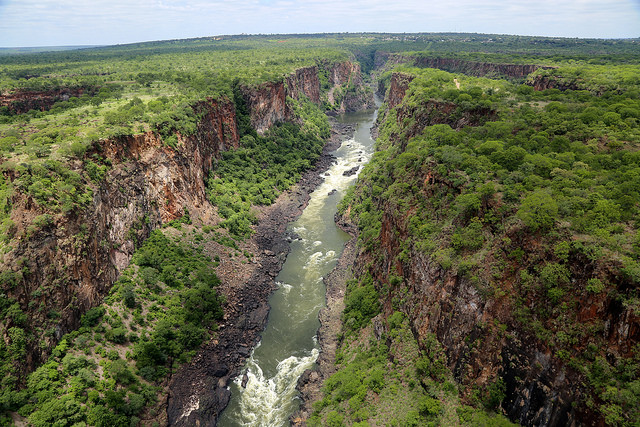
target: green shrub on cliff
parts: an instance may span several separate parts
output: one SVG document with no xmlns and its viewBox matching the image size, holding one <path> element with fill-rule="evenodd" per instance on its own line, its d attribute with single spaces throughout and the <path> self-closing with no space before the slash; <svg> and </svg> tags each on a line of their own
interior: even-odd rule
<svg viewBox="0 0 640 427">
<path fill-rule="evenodd" d="M 488 343 L 525 336 L 554 352 L 554 361 L 581 379 L 578 383 L 587 384 L 584 397 L 574 403 L 584 411 L 597 411 L 603 422 L 613 425 L 635 425 L 639 419 L 633 390 L 640 374 L 627 368 L 637 362 L 634 355 L 606 337 L 616 333 L 597 316 L 585 316 L 584 303 L 597 307 L 600 313 L 612 310 L 631 316 L 636 312 L 640 281 L 637 240 L 640 209 L 640 127 L 636 121 L 638 81 L 627 77 L 628 67 L 621 66 L 610 74 L 594 76 L 603 69 L 583 64 L 585 80 L 577 90 L 529 90 L 509 83 L 466 77 L 428 69 L 402 69 L 415 77 L 398 107 L 381 114 L 377 152 L 359 176 L 357 188 L 342 202 L 339 209 L 358 225 L 362 256 L 369 262 L 354 281 L 376 276 L 373 289 L 380 297 L 376 304 L 416 316 L 433 331 L 447 324 L 448 302 L 428 303 L 430 314 L 415 301 L 429 298 L 422 285 L 446 292 L 451 283 L 465 283 L 484 301 L 504 308 L 489 325 L 481 323 L 462 343 L 472 360 L 484 362 L 481 355 L 492 349 Z M 509 390 L 506 378 L 497 377 L 474 389 L 478 376 L 464 371 L 458 381 L 467 394 L 476 396 L 475 404 L 497 409 Z M 368 300 L 362 291 L 350 285 L 345 296 L 345 318 L 350 324 L 353 310 Z M 490 121 L 471 122 L 474 107 L 493 111 Z M 425 270 L 436 269 L 435 283 L 416 283 Z M 482 418 L 462 410 L 459 419 L 471 422 Z M 435 364 L 422 358 L 417 365 L 423 373 Z M 400 271 L 413 279 L 396 280 Z M 428 109 L 435 104 L 441 105 L 441 112 Z M 454 80 L 465 82 L 458 91 Z M 563 73 L 563 67 L 546 74 Z"/>
<path fill-rule="evenodd" d="M 56 348 L 47 362 L 28 377 L 26 391 L 9 394 L 0 401 L 5 409 L 17 410 L 34 425 L 74 425 L 78 423 L 88 423 L 94 425 L 129 425 L 129 420 L 142 412 L 147 405 L 155 403 L 156 387 L 172 369 L 174 361 L 184 363 L 215 328 L 215 324 L 222 316 L 221 299 L 216 290 L 219 280 L 212 270 L 215 264 L 189 246 L 175 242 L 160 231 L 154 231 L 144 244 L 136 253 L 129 268 L 123 273 L 103 305 L 89 310 L 82 318 L 80 329 L 65 336 Z M 135 293 L 135 305 L 127 305 L 127 294 Z M 21 341 L 14 332 L 11 343 L 16 347 Z M 143 310 L 152 313 L 144 322 L 141 315 Z M 157 273 L 171 270 L 170 277 Z M 129 318 L 133 309 L 133 321 L 122 321 Z M 20 354 L 17 348 L 11 354 Z"/>
</svg>

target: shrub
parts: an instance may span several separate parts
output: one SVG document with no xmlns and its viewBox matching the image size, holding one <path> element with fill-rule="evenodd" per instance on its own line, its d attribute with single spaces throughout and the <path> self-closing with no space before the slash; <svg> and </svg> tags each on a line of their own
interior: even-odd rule
<svg viewBox="0 0 640 427">
<path fill-rule="evenodd" d="M 554 224 L 558 214 L 558 205 L 548 192 L 541 190 L 536 190 L 525 198 L 517 212 L 517 216 L 529 227 L 534 230 L 549 230 Z"/>
</svg>

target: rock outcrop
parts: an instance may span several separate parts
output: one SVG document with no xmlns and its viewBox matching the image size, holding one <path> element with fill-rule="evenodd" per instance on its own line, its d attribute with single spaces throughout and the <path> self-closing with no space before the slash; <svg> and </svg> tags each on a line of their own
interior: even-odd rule
<svg viewBox="0 0 640 427">
<path fill-rule="evenodd" d="M 22 114 L 31 110 L 42 111 L 49 110 L 57 101 L 67 101 L 72 97 L 79 97 L 86 93 L 92 92 L 93 88 L 81 88 L 63 88 L 45 91 L 19 90 L 0 94 L 0 107 L 7 107 L 9 111 L 15 114 Z"/>
<path fill-rule="evenodd" d="M 278 123 L 292 120 L 294 116 L 292 109 L 287 104 L 287 97 L 298 100 L 304 97 L 317 104 L 320 102 L 320 85 L 317 66 L 299 69 L 286 77 L 282 82 L 267 82 L 254 87 L 246 87 L 242 88 L 243 97 L 250 112 L 251 124 L 259 134 L 263 134 L 272 126 Z"/>
<path fill-rule="evenodd" d="M 328 71 L 328 81 L 332 86 L 328 94 L 328 102 L 336 107 L 335 113 L 353 112 L 373 108 L 376 106 L 371 92 L 364 84 L 359 64 L 350 62 L 339 62 L 331 66 Z"/>
<path fill-rule="evenodd" d="M 576 81 L 568 81 L 564 80 L 561 76 L 550 76 L 536 75 L 524 82 L 528 85 L 533 87 L 535 91 L 540 91 L 550 89 L 557 89 L 561 91 L 570 90 L 580 90 L 585 88 L 580 86 L 580 82 Z"/>
<path fill-rule="evenodd" d="M 402 73 L 394 73 L 391 77 L 389 84 L 390 84 L 388 94 L 386 98 L 387 108 L 391 109 L 395 107 L 401 103 L 409 87 L 409 85 L 414 78 L 414 77 L 408 74 Z M 383 90 L 381 94 L 384 97 L 386 90 Z"/>
<path fill-rule="evenodd" d="M 455 58 L 442 57 L 427 55 L 410 55 L 378 51 L 375 56 L 375 64 L 376 68 L 383 68 L 386 66 L 403 63 L 408 63 L 420 68 L 435 68 L 454 73 L 460 73 L 472 76 L 481 77 L 503 77 L 520 80 L 524 79 L 531 73 L 539 69 L 550 69 L 554 67 L 541 66 L 534 64 L 520 64 L 498 63 L 477 61 Z"/>
</svg>

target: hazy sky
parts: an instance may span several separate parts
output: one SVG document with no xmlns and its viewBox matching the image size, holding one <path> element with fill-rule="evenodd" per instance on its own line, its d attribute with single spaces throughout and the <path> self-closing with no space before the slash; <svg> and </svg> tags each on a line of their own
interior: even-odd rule
<svg viewBox="0 0 640 427">
<path fill-rule="evenodd" d="M 344 32 L 468 32 L 575 37 L 617 38 L 640 37 L 640 0 L 459 0 L 455 1 L 417 0 L 0 0 L 0 43 L 1 47 L 112 44 L 229 34 Z"/>
</svg>

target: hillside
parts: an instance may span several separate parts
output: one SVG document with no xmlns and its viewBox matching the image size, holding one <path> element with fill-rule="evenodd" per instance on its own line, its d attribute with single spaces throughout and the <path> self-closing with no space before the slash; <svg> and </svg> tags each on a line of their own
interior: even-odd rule
<svg viewBox="0 0 640 427">
<path fill-rule="evenodd" d="M 324 397 L 314 404 L 309 425 L 345 425 L 505 424 L 465 405 L 500 412 L 522 425 L 635 425 L 640 418 L 637 408 L 639 315 L 637 308 L 640 267 L 637 222 L 639 195 L 638 66 L 630 65 L 553 64 L 526 70 L 521 84 L 425 68 L 436 65 L 472 74 L 497 76 L 510 68 L 501 64 L 443 60 L 387 55 L 396 68 L 379 78 L 386 97 L 379 118 L 377 152 L 360 176 L 354 192 L 343 201 L 339 222 L 359 236 L 350 280 L 346 282 L 343 323 L 335 358 L 337 372 L 324 380 Z"/>
</svg>

